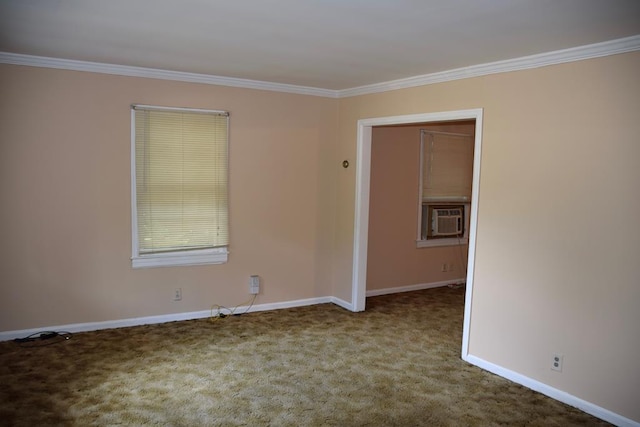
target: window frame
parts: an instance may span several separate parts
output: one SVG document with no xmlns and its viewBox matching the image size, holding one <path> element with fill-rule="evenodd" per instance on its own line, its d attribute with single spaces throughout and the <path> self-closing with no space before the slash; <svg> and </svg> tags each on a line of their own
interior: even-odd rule
<svg viewBox="0 0 640 427">
<path fill-rule="evenodd" d="M 422 129 L 420 141 L 419 176 L 419 181 L 417 211 L 417 225 L 416 248 L 422 248 L 465 245 L 469 243 L 470 212 L 471 202 L 470 197 L 462 196 L 444 196 L 424 197 L 423 190 L 425 170 L 427 166 L 425 163 L 425 148 L 426 142 L 424 136 L 427 133 L 440 134 L 446 134 L 454 136 L 458 136 L 471 137 L 475 146 L 475 140 L 473 135 L 450 132 L 435 131 Z M 423 230 L 423 205 L 429 206 L 452 205 L 462 205 L 464 210 L 463 236 L 422 238 L 423 234 L 427 236 L 426 230 Z M 470 174 L 473 176 L 473 169 Z M 425 227 L 429 227 L 428 223 Z"/>
<path fill-rule="evenodd" d="M 131 220 L 132 242 L 132 253 L 131 260 L 133 269 L 140 268 L 220 264 L 228 262 L 228 245 L 212 248 L 175 251 L 171 251 L 148 254 L 141 254 L 139 245 L 137 200 L 136 169 L 136 108 L 141 109 L 201 113 L 222 114 L 229 115 L 228 111 L 174 107 L 168 107 L 137 104 L 132 104 L 130 108 L 131 126 L 131 150 L 130 155 L 131 167 Z M 227 154 L 226 158 L 227 192 L 229 185 L 229 123 L 227 122 Z"/>
</svg>

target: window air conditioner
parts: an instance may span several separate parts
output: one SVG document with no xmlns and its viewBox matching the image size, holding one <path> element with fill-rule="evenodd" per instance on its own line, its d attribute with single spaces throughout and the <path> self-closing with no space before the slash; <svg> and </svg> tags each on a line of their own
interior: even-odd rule
<svg viewBox="0 0 640 427">
<path fill-rule="evenodd" d="M 432 212 L 432 236 L 450 236 L 461 235 L 463 232 L 463 208 L 455 207 L 457 208 L 434 208 Z"/>
</svg>

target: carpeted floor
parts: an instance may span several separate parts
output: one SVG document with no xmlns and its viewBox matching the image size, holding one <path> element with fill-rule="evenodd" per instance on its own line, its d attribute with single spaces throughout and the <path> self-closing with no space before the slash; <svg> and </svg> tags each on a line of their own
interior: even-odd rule
<svg viewBox="0 0 640 427">
<path fill-rule="evenodd" d="M 11 342 L 0 342 L 0 425 L 15 426 L 100 426 L 113 425 L 210 426 L 542 426 L 609 425 L 589 415 L 463 362 L 460 358 L 464 289 L 437 288 L 428 290 L 369 298 L 366 313 L 352 313 L 330 304 L 233 316 L 213 321 L 205 319 L 81 333 L 51 345 L 39 347 Z"/>
</svg>

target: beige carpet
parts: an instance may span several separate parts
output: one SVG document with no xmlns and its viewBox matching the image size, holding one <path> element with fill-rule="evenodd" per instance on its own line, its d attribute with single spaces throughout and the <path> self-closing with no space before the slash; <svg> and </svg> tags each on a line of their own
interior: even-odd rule
<svg viewBox="0 0 640 427">
<path fill-rule="evenodd" d="M 464 289 L 442 288 L 369 298 L 365 313 L 352 313 L 330 304 L 292 309 L 254 313 L 212 321 L 206 319 L 75 334 L 71 339 L 42 347 L 12 342 L 0 342 L 0 424 L 11 426 L 89 425 L 238 426 L 543 426 L 608 425 L 599 419 L 462 362 L 460 354 Z"/>
</svg>

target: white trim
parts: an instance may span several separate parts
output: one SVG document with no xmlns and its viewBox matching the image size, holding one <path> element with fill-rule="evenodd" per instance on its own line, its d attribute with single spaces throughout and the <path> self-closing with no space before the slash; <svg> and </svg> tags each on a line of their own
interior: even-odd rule
<svg viewBox="0 0 640 427">
<path fill-rule="evenodd" d="M 366 292 L 367 297 L 384 295 L 414 291 L 448 286 L 451 285 L 456 285 L 464 283 L 465 279 L 464 278 L 460 278 L 451 280 L 418 284 L 412 285 L 403 286 L 380 289 L 368 290 Z"/>
<path fill-rule="evenodd" d="M 601 57 L 640 50 L 640 34 L 629 37 L 603 42 L 528 56 L 488 63 L 428 74 L 346 89 L 339 91 L 339 98 L 384 92 L 475 77 L 529 69 Z"/>
<path fill-rule="evenodd" d="M 132 248 L 131 252 L 132 256 L 132 267 L 134 263 L 133 258 L 137 257 L 139 252 L 138 239 L 138 228 L 137 205 L 137 194 L 136 171 L 136 152 L 135 143 L 136 139 L 135 118 L 136 112 L 134 108 L 130 108 L 130 126 L 131 130 L 130 153 L 130 181 L 131 187 L 130 191 L 131 207 L 131 226 L 132 238 L 131 240 Z"/>
<path fill-rule="evenodd" d="M 6 64 L 91 72 L 124 76 L 149 78 L 235 87 L 334 98 L 342 98 L 389 91 L 487 75 L 522 70 L 601 57 L 640 50 L 640 35 L 634 36 L 523 57 L 488 63 L 390 81 L 339 90 L 335 90 L 253 80 L 202 74 L 83 61 L 28 55 L 5 52 L 0 52 L 0 63 Z"/>
<path fill-rule="evenodd" d="M 229 116 L 229 112 L 222 110 L 216 110 L 195 108 L 181 107 L 174 107 L 160 106 L 140 104 L 132 104 L 131 106 L 132 110 L 141 109 L 139 110 L 159 111 L 180 112 L 197 113 L 201 113 L 222 116 Z"/>
<path fill-rule="evenodd" d="M 0 63 L 77 71 L 81 71 L 123 76 L 148 78 L 195 83 L 271 91 L 334 98 L 338 98 L 338 91 L 326 89 L 278 83 L 194 73 L 130 66 L 74 60 L 0 52 Z"/>
<path fill-rule="evenodd" d="M 526 376 L 486 361 L 478 357 L 471 355 L 467 355 L 464 359 L 469 363 L 483 369 L 535 391 L 561 402 L 581 410 L 582 411 L 620 427 L 640 427 L 640 423 L 584 400 L 568 393 Z"/>
<path fill-rule="evenodd" d="M 468 354 L 468 350 L 471 316 L 471 304 L 473 297 L 473 276 L 475 268 L 476 241 L 478 217 L 479 189 L 481 166 L 482 134 L 483 134 L 483 110 L 479 108 L 476 112 L 476 117 L 473 170 L 471 203 L 469 219 L 470 219 L 468 236 L 469 240 L 468 249 L 468 256 L 465 303 L 463 327 L 463 338 L 461 350 L 462 355 Z"/>
<path fill-rule="evenodd" d="M 146 268 L 155 267 L 178 266 L 187 266 L 213 264 L 222 264 L 228 261 L 228 252 L 227 247 L 179 252 L 172 252 L 144 255 L 132 256 L 132 268 Z M 135 236 L 132 240 L 138 240 Z"/>
<path fill-rule="evenodd" d="M 21 330 L 0 332 L 0 341 L 5 341 L 23 337 L 42 331 L 64 331 L 73 333 L 106 329 L 118 328 L 187 320 L 206 318 L 212 315 L 212 310 L 204 310 L 198 311 L 152 316 L 97 322 L 70 324 L 55 326 L 50 326 Z M 237 307 L 236 313 L 254 312 L 274 310 L 312 305 L 329 303 L 333 302 L 334 297 L 319 297 L 274 303 L 270 303 L 254 305 L 249 307 L 245 306 Z M 214 314 L 218 313 L 214 310 Z"/>
<path fill-rule="evenodd" d="M 470 197 L 462 196 L 437 196 L 433 197 L 423 197 L 421 202 L 435 204 L 466 204 L 470 203 Z"/>
<path fill-rule="evenodd" d="M 424 134 L 422 129 L 420 132 L 421 137 L 420 146 L 420 150 L 418 162 L 419 162 L 418 187 L 417 216 L 417 220 L 416 237 L 417 247 L 420 247 L 418 243 L 422 241 L 422 223 L 423 197 L 422 197 L 424 188 L 423 169 L 423 161 L 425 153 L 424 148 L 423 138 Z"/>
<path fill-rule="evenodd" d="M 353 256 L 352 285 L 352 299 L 353 311 L 364 311 L 366 300 L 366 281 L 368 238 L 369 208 L 371 157 L 372 126 L 368 126 L 360 125 L 362 120 L 358 121 L 357 138 L 358 142 L 357 147 L 355 205 L 354 239 Z M 360 143 L 367 140 L 368 144 Z"/>
<path fill-rule="evenodd" d="M 330 302 L 350 311 L 355 311 L 353 308 L 353 304 L 350 303 L 339 298 L 335 297 L 331 296 L 333 297 L 330 297 Z"/>
<path fill-rule="evenodd" d="M 471 109 L 454 111 L 363 119 L 357 121 L 357 147 L 354 232 L 352 286 L 352 297 L 353 311 L 361 311 L 365 310 L 366 294 L 366 276 L 368 231 L 372 127 L 393 124 L 411 124 L 469 119 L 475 120 L 474 164 L 473 171 L 467 274 L 462 346 L 462 358 L 466 356 L 468 349 L 473 283 L 473 275 L 475 263 L 476 238 L 478 209 L 483 113 L 483 109 Z"/>
<path fill-rule="evenodd" d="M 420 240 L 416 240 L 416 247 L 419 248 L 440 247 L 445 246 L 451 246 L 466 245 L 468 242 L 468 238 L 464 237 L 462 238 L 446 238 L 438 239 Z"/>
</svg>

